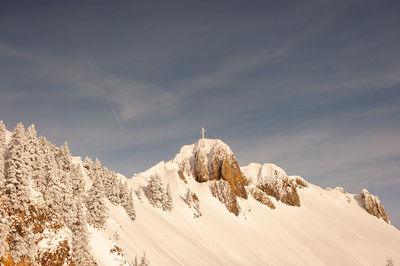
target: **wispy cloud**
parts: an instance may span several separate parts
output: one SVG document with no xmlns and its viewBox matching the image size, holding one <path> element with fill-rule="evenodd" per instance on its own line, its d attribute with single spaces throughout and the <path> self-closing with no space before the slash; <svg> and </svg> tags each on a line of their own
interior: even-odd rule
<svg viewBox="0 0 400 266">
<path fill-rule="evenodd" d="M 167 114 L 172 112 L 178 100 L 176 96 L 165 89 L 154 83 L 148 82 L 144 82 L 133 79 L 124 79 L 109 73 L 105 73 L 96 67 L 90 58 L 85 54 L 83 60 L 79 61 L 71 60 L 64 58 L 59 55 L 39 55 L 2 45 L 8 56 L 17 57 L 34 63 L 31 68 L 27 69 L 28 72 L 33 72 L 35 76 L 43 79 L 52 81 L 63 88 L 67 88 L 67 91 L 58 90 L 60 97 L 64 97 L 66 93 L 71 97 L 76 99 L 83 98 L 89 99 L 90 97 L 99 98 L 106 96 L 106 101 L 110 101 L 112 111 L 114 112 L 114 104 L 118 113 L 124 121 L 129 121 L 157 113 Z M 24 96 L 17 92 L 9 92 L 11 98 L 12 94 L 16 100 L 23 100 L 17 95 Z"/>
<path fill-rule="evenodd" d="M 266 162 L 274 162 L 279 164 L 291 174 L 298 174 L 324 185 L 345 183 L 354 187 L 355 184 L 373 187 L 388 186 L 394 182 L 393 175 L 400 172 L 400 167 L 393 168 L 394 164 L 389 162 L 392 158 L 396 163 L 400 157 L 400 146 L 395 144 L 400 137 L 399 128 L 380 128 L 376 126 L 381 118 L 393 115 L 398 115 L 398 110 L 391 108 L 379 108 L 375 110 L 354 112 L 344 116 L 333 116 L 322 119 L 319 118 L 308 122 L 309 129 L 292 132 L 284 134 L 265 136 L 246 141 L 244 145 L 239 145 L 238 155 L 244 164 L 255 160 L 261 163 Z M 373 126 L 366 128 L 352 128 L 352 122 L 360 120 L 368 119 Z M 322 122 L 326 122 L 332 126 L 323 130 Z M 385 163 L 392 164 L 392 167 L 382 167 Z M 343 128 L 340 124 L 346 125 L 347 129 Z"/>
</svg>

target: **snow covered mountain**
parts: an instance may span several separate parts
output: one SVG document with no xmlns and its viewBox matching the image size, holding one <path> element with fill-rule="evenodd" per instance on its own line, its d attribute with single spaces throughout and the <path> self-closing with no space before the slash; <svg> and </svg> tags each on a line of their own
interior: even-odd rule
<svg viewBox="0 0 400 266">
<path fill-rule="evenodd" d="M 24 265 L 34 264 L 51 265 L 69 264 L 84 265 L 332 265 L 384 265 L 389 262 L 400 263 L 400 231 L 392 225 L 378 197 L 372 195 L 365 189 L 359 194 L 348 194 L 343 188 L 325 189 L 309 183 L 299 176 L 288 176 L 284 170 L 273 164 L 251 164 L 241 168 L 232 150 L 220 140 L 202 139 L 195 144 L 183 146 L 178 154 L 171 161 L 163 161 L 143 172 L 128 178 L 102 167 L 99 161 L 70 156 L 67 145 L 57 148 L 42 137 L 37 139 L 32 126 L 25 132 L 21 123 L 11 134 L 0 124 L 0 183 L 1 190 L 0 229 L 0 257 L 3 265 L 13 265 L 18 262 Z"/>
</svg>

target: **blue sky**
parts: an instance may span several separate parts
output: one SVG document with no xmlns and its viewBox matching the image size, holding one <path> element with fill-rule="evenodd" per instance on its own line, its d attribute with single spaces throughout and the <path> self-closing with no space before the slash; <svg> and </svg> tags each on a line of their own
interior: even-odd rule
<svg viewBox="0 0 400 266">
<path fill-rule="evenodd" d="M 26 126 L 34 122 L 40 133 L 59 146 L 67 139 L 74 155 L 97 157 L 108 167 L 129 176 L 146 169 L 161 160 L 171 160 L 181 146 L 195 142 L 200 136 L 201 126 L 207 127 L 208 138 L 220 138 L 232 147 L 242 166 L 252 162 L 273 162 L 285 169 L 288 174 L 297 174 L 318 185 L 331 187 L 342 186 L 354 194 L 365 188 L 380 196 L 394 224 L 400 228 L 400 7 L 399 1 L 132 1 L 18 1 L 0 2 L 0 118 L 10 130 L 21 120 Z"/>
</svg>

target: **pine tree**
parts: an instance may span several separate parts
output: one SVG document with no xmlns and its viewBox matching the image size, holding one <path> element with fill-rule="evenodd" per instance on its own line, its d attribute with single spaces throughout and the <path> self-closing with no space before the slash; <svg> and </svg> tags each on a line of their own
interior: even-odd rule
<svg viewBox="0 0 400 266">
<path fill-rule="evenodd" d="M 41 157 L 43 161 L 43 165 L 42 172 L 35 181 L 40 189 L 44 195 L 47 193 L 47 189 L 55 174 L 59 177 L 60 174 L 58 170 L 57 163 L 55 157 L 55 152 L 58 152 L 58 150 L 54 149 L 53 145 L 49 142 L 43 137 L 39 137 L 39 146 Z"/>
<path fill-rule="evenodd" d="M 0 148 L 4 148 L 5 146 L 6 130 L 5 126 L 2 120 L 0 120 Z"/>
<path fill-rule="evenodd" d="M 144 252 L 142 257 L 141 258 L 139 263 L 137 257 L 136 255 L 135 257 L 134 266 L 149 266 L 150 264 L 149 260 L 146 257 L 146 253 Z"/>
<path fill-rule="evenodd" d="M 136 193 L 137 197 L 141 203 L 142 201 L 143 203 L 143 188 L 139 186 L 139 187 Z"/>
<path fill-rule="evenodd" d="M 82 173 L 82 169 L 80 165 L 78 165 L 72 167 L 71 176 L 71 183 L 73 194 L 74 199 L 78 200 L 82 202 L 84 196 L 85 188 L 85 184 Z"/>
<path fill-rule="evenodd" d="M 46 188 L 44 196 L 44 199 L 46 203 L 46 205 L 59 215 L 63 215 L 64 206 L 64 202 L 63 194 L 65 190 L 65 188 L 62 182 L 61 181 L 61 170 L 56 167 L 54 162 L 53 166 L 55 167 L 49 167 L 48 172 L 48 177 L 49 181 Z"/>
<path fill-rule="evenodd" d="M 45 156 L 43 157 L 45 167 L 44 167 L 43 171 L 46 177 L 46 188 L 44 192 L 44 198 L 46 205 L 52 209 L 56 213 L 61 216 L 66 225 L 70 227 L 73 219 L 72 206 L 73 208 L 73 198 L 71 174 L 72 164 L 71 158 L 68 147 L 66 143 L 59 149 L 54 149 L 52 145 L 48 143 L 43 143 L 43 139 L 40 146 L 44 151 Z M 45 180 L 41 179 L 41 184 Z"/>
<path fill-rule="evenodd" d="M 102 168 L 104 184 L 103 182 L 106 197 L 110 200 L 110 202 L 114 204 L 118 204 L 120 203 L 119 194 L 119 183 L 117 175 L 113 172 L 107 169 L 108 168 Z"/>
<path fill-rule="evenodd" d="M 46 179 L 46 174 L 44 162 L 44 157 L 45 155 L 41 152 L 40 148 L 37 156 L 32 166 L 33 168 L 32 175 L 32 180 L 35 189 L 43 194 L 44 194 L 45 188 L 47 184 Z"/>
<path fill-rule="evenodd" d="M 150 264 L 150 263 L 147 258 L 146 255 L 146 253 L 144 252 L 142 257 L 141 260 L 140 264 L 138 265 L 143 266 L 149 266 Z"/>
<path fill-rule="evenodd" d="M 96 159 L 93 170 L 91 173 L 91 178 L 93 181 L 92 187 L 89 189 L 86 201 L 87 215 L 88 223 L 92 225 L 97 228 L 102 228 L 105 223 L 107 218 L 106 211 L 106 207 L 104 199 L 104 193 L 102 181 L 102 175 L 100 162 Z"/>
<path fill-rule="evenodd" d="M 136 219 L 136 215 L 134 206 L 133 201 L 133 192 L 131 188 L 128 195 L 128 204 L 125 206 L 124 207 L 129 217 L 134 221 Z"/>
<path fill-rule="evenodd" d="M 28 129 L 26 133 L 27 140 L 27 144 L 25 147 L 27 154 L 27 158 L 26 163 L 29 170 L 29 175 L 33 183 L 33 187 L 38 191 L 44 193 L 46 183 L 43 180 L 45 176 L 44 165 L 44 154 L 42 148 L 41 149 L 42 142 L 44 138 L 42 137 L 38 139 L 35 127 L 33 123 Z"/>
<path fill-rule="evenodd" d="M 70 152 L 68 145 L 68 142 L 65 142 L 61 147 L 57 155 L 57 161 L 59 168 L 63 171 L 67 173 L 70 173 L 72 166 L 72 160 Z"/>
<path fill-rule="evenodd" d="M 29 201 L 29 181 L 28 170 L 25 163 L 26 159 L 26 153 L 24 148 L 26 144 L 26 140 L 25 131 L 22 123 L 18 123 L 13 133 L 5 164 L 6 171 L 5 180 L 5 190 L 11 205 L 15 210 L 23 211 L 27 209 L 27 205 Z"/>
<path fill-rule="evenodd" d="M 34 124 L 32 124 L 32 125 L 28 127 L 26 134 L 26 140 L 25 151 L 27 155 L 26 157 L 26 161 L 27 167 L 30 173 L 34 172 L 33 171 L 33 166 L 35 161 L 36 161 L 38 154 L 38 142 L 36 130 Z"/>
<path fill-rule="evenodd" d="M 133 203 L 133 193 L 131 189 L 130 189 L 128 193 L 128 185 L 126 180 L 123 184 L 120 180 L 120 202 L 121 204 L 124 208 L 129 217 L 134 221 L 136 219 L 136 215 L 135 210 Z"/>
<path fill-rule="evenodd" d="M 82 207 L 80 203 L 75 201 L 76 207 L 76 216 L 72 224 L 71 229 L 73 233 L 72 241 L 71 245 L 72 257 L 72 261 L 77 265 L 91 265 L 91 259 L 89 247 L 88 235 L 88 231 L 86 225 L 86 220 L 84 212 Z"/>
<path fill-rule="evenodd" d="M 156 173 L 155 175 L 151 175 L 150 178 L 148 185 L 146 189 L 146 196 L 151 204 L 155 207 L 162 208 L 163 208 L 164 195 L 164 191 L 161 179 L 161 177 Z"/>
<path fill-rule="evenodd" d="M 89 173 L 90 173 L 93 166 L 93 162 L 90 158 L 86 157 L 85 158 L 83 165 L 84 167 L 88 172 Z"/>
<path fill-rule="evenodd" d="M 43 164 L 42 174 L 39 175 L 35 181 L 39 189 L 43 192 L 46 205 L 63 218 L 64 212 L 64 202 L 65 184 L 62 180 L 62 171 L 59 167 L 57 163 L 56 156 L 59 152 L 59 149 L 54 149 L 50 143 L 44 138 L 39 138 L 39 145 L 40 153 L 42 154 Z"/>
<path fill-rule="evenodd" d="M 193 199 L 192 197 L 192 193 L 189 187 L 188 186 L 185 196 L 185 201 L 189 206 L 190 208 L 192 205 Z"/>
<path fill-rule="evenodd" d="M 4 189 L 5 176 L 4 161 L 4 155 L 6 148 L 6 143 L 5 139 L 6 135 L 6 131 L 5 126 L 2 120 L 0 120 L 0 191 L 1 193 Z"/>
<path fill-rule="evenodd" d="M 187 188 L 187 191 L 185 195 L 185 201 L 188 205 L 189 207 L 194 209 L 196 212 L 195 214 L 194 212 L 194 217 L 198 218 L 198 217 L 202 216 L 202 214 L 200 208 L 199 199 L 198 199 L 196 194 L 191 191 L 190 188 Z"/>
<path fill-rule="evenodd" d="M 60 173 L 62 177 L 61 180 L 61 184 L 60 184 L 63 189 L 62 194 L 62 217 L 67 226 L 71 225 L 73 218 L 72 208 L 73 202 L 72 180 L 71 176 L 71 172 L 73 167 L 72 160 L 68 146 L 66 141 L 62 147 L 61 147 L 57 156 L 57 161 Z"/>
<path fill-rule="evenodd" d="M 9 219 L 7 211 L 6 211 L 8 207 L 7 204 L 6 200 L 3 196 L 1 192 L 0 193 L 0 207 L 1 205 L 0 212 L 0 258 L 2 255 L 7 250 L 9 250 L 8 242 L 5 240 L 7 240 L 7 236 L 9 232 L 10 228 Z"/>
<path fill-rule="evenodd" d="M 88 170 L 88 175 L 90 179 L 94 182 L 100 180 L 102 183 L 102 187 L 103 185 L 103 178 L 102 167 L 100 162 L 97 157 L 95 160 L 95 162 L 91 161 L 88 157 L 88 162 L 85 161 L 84 167 Z"/>
<path fill-rule="evenodd" d="M 169 184 L 167 184 L 166 191 L 165 195 L 164 193 L 163 205 L 163 209 L 167 211 L 172 211 L 173 206 L 173 202 L 171 193 Z"/>
<path fill-rule="evenodd" d="M 79 166 L 75 167 L 73 166 L 71 170 L 72 188 L 74 201 L 73 202 L 73 219 L 70 228 L 73 234 L 72 242 L 71 246 L 72 252 L 72 258 L 73 262 L 77 265 L 90 265 L 91 258 L 89 249 L 88 238 L 88 231 L 86 225 L 86 217 L 83 208 L 82 204 L 84 195 L 84 182 L 82 174 L 82 170 Z"/>
</svg>

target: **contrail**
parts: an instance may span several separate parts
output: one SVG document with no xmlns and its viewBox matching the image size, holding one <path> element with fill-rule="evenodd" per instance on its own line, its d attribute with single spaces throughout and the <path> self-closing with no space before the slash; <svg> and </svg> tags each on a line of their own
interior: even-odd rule
<svg viewBox="0 0 400 266">
<path fill-rule="evenodd" d="M 100 77 L 93 64 L 90 60 L 86 51 L 77 35 L 73 29 L 72 31 L 73 36 L 74 34 L 75 39 L 79 46 L 87 64 L 93 73 L 98 84 L 98 85 L 102 91 L 111 111 L 113 114 L 116 121 L 120 128 L 121 129 L 123 129 L 122 125 L 118 116 L 108 96 L 103 83 Z"/>
</svg>

